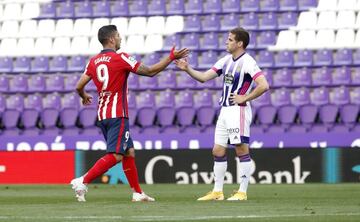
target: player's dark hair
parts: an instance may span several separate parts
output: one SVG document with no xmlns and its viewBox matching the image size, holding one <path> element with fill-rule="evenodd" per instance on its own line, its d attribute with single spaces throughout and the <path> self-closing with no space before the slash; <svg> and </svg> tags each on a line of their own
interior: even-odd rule
<svg viewBox="0 0 360 222">
<path fill-rule="evenodd" d="M 244 50 L 246 48 L 249 43 L 250 39 L 249 33 L 244 29 L 240 27 L 239 28 L 235 28 L 230 31 L 230 33 L 234 34 L 235 35 L 235 39 L 237 42 L 242 41 L 243 43 Z"/>
<path fill-rule="evenodd" d="M 98 38 L 99 42 L 103 45 L 115 34 L 116 31 L 117 33 L 117 27 L 114 25 L 107 25 L 102 27 L 101 27 L 98 32 Z"/>
</svg>

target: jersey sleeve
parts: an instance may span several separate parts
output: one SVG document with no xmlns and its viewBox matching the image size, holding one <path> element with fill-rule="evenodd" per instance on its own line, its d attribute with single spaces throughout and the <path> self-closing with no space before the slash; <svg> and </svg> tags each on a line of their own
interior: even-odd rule
<svg viewBox="0 0 360 222">
<path fill-rule="evenodd" d="M 223 69 L 224 66 L 227 59 L 226 58 L 228 57 L 224 57 L 222 58 L 215 63 L 211 69 L 216 72 L 218 76 L 222 75 L 224 70 Z"/>
<path fill-rule="evenodd" d="M 251 74 L 250 75 L 253 79 L 254 80 L 261 75 L 262 75 L 261 69 L 260 69 L 255 60 L 251 57 L 250 57 L 246 64 L 245 69 L 245 73 Z"/>
<path fill-rule="evenodd" d="M 134 72 L 135 73 L 140 65 L 142 63 L 138 61 L 133 56 L 129 55 L 126 53 L 121 53 L 120 56 L 121 58 L 124 62 L 126 66 L 126 70 L 130 72 Z"/>
<path fill-rule="evenodd" d="M 92 61 L 89 61 L 85 68 L 84 73 L 84 74 L 89 76 L 89 77 L 93 78 L 93 70 L 95 69 L 92 68 L 90 62 Z"/>
</svg>

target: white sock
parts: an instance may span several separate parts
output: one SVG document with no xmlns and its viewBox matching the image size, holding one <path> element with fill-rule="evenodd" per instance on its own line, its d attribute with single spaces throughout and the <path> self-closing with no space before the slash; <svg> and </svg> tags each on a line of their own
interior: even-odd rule
<svg viewBox="0 0 360 222">
<path fill-rule="evenodd" d="M 213 191 L 217 192 L 221 191 L 222 192 L 223 190 L 224 178 L 227 168 L 227 161 L 220 162 L 216 161 L 214 161 L 214 165 L 213 169 L 214 173 L 214 187 Z"/>
<path fill-rule="evenodd" d="M 240 186 L 238 191 L 246 193 L 247 191 L 248 186 L 250 178 L 251 169 L 252 163 L 251 165 L 251 161 L 246 161 L 248 162 L 240 162 L 239 172 L 240 174 Z"/>
</svg>

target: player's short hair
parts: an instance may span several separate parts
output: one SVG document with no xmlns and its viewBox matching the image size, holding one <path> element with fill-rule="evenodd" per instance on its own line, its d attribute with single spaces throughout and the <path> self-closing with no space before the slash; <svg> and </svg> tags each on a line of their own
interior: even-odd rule
<svg viewBox="0 0 360 222">
<path fill-rule="evenodd" d="M 249 33 L 244 29 L 240 27 L 237 28 L 233 28 L 235 29 L 230 30 L 230 34 L 231 33 L 235 35 L 235 39 L 237 42 L 242 41 L 243 43 L 244 50 L 246 48 L 249 43 L 250 39 Z"/>
<path fill-rule="evenodd" d="M 102 27 L 101 27 L 98 32 L 98 38 L 99 42 L 103 45 L 117 32 L 117 27 L 114 25 L 107 25 Z"/>
</svg>

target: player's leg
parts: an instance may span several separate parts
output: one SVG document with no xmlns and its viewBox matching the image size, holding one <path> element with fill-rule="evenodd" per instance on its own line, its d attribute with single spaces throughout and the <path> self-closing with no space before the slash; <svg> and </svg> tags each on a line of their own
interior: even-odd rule
<svg viewBox="0 0 360 222">
<path fill-rule="evenodd" d="M 133 194 L 132 201 L 136 202 L 139 201 L 155 201 L 155 199 L 145 194 L 142 190 L 139 183 L 138 177 L 138 173 L 135 161 L 135 152 L 131 138 L 129 137 L 129 143 L 130 148 L 129 148 L 124 156 L 123 161 L 123 169 L 128 181 L 130 186 L 133 191 Z"/>
<path fill-rule="evenodd" d="M 87 191 L 87 187 L 86 184 L 90 183 L 96 178 L 102 175 L 109 169 L 115 165 L 119 162 L 122 161 L 125 151 L 122 146 L 122 142 L 123 138 L 118 136 L 124 130 L 125 126 L 123 119 L 111 119 L 107 120 L 104 120 L 99 123 L 99 125 L 103 132 L 104 136 L 107 141 L 107 154 L 102 157 L 82 176 L 78 178 L 73 179 L 71 182 L 72 187 L 75 191 L 78 201 L 85 201 L 85 195 Z"/>
<path fill-rule="evenodd" d="M 227 145 L 228 137 L 225 125 L 222 116 L 223 110 L 222 110 L 218 119 L 215 131 L 215 143 L 212 151 L 214 162 L 213 170 L 214 174 L 214 186 L 213 190 L 206 195 L 197 200 L 203 201 L 210 200 L 223 200 L 224 198 L 223 191 L 223 187 L 224 179 L 227 168 L 227 164 L 226 149 Z"/>
<path fill-rule="evenodd" d="M 249 141 L 251 117 L 251 109 L 248 107 L 239 107 L 240 119 L 239 130 L 236 130 L 233 137 L 230 137 L 230 143 L 235 145 L 235 150 L 237 158 L 237 161 L 239 161 L 240 181 L 240 186 L 238 191 L 234 195 L 226 200 L 247 200 L 247 190 L 250 178 L 251 171 L 252 167 L 251 159 L 249 151 Z M 239 142 L 234 138 L 240 138 Z"/>
</svg>

